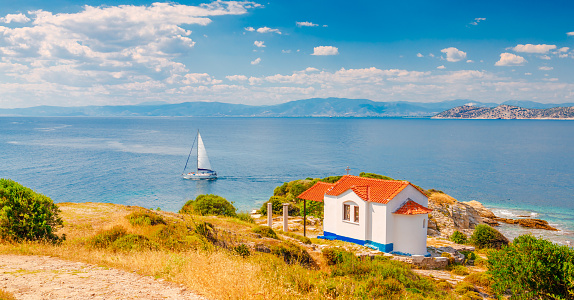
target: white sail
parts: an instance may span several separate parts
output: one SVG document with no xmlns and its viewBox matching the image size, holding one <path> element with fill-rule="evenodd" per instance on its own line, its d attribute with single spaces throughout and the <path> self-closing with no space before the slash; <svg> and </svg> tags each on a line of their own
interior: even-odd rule
<svg viewBox="0 0 574 300">
<path fill-rule="evenodd" d="M 211 166 L 210 163 L 204 144 L 200 135 L 198 131 L 198 156 L 197 158 L 198 164 L 197 166 L 198 170 L 204 169 L 207 170 L 211 170 Z"/>
</svg>

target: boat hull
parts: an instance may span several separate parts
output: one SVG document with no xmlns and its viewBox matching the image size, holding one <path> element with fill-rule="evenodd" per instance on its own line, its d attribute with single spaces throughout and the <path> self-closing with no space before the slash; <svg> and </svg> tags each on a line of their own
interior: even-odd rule
<svg viewBox="0 0 574 300">
<path fill-rule="evenodd" d="M 217 179 L 217 174 L 215 173 L 189 173 L 188 174 L 184 174 L 181 176 L 185 179 L 194 180 L 213 180 Z"/>
</svg>

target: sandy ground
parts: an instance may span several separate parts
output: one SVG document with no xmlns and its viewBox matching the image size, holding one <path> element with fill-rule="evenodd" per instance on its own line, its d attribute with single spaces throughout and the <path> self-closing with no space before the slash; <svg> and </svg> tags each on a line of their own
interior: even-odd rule
<svg viewBox="0 0 574 300">
<path fill-rule="evenodd" d="M 84 263 L 66 261 L 58 258 L 42 256 L 0 255 L 0 288 L 15 295 L 16 299 L 28 299 L 32 300 L 45 299 L 182 299 L 205 300 L 205 298 L 187 290 L 183 286 L 150 277 L 115 269 L 100 267 Z"/>
</svg>

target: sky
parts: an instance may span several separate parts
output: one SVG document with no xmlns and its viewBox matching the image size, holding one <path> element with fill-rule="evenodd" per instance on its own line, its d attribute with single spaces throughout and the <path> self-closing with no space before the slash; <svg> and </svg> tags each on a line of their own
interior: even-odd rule
<svg viewBox="0 0 574 300">
<path fill-rule="evenodd" d="M 545 103 L 574 103 L 574 1 L 431 1 L 425 0 L 383 1 L 295 0 L 239 2 L 233 1 L 195 1 L 159 2 L 136 0 L 116 1 L 38 0 L 0 1 L 0 109 L 39 106 L 129 105 L 142 103 L 207 101 L 254 105 L 272 105 L 300 99 L 335 97 L 381 101 L 435 102 L 458 99 L 499 103 L 509 100 L 527 100 Z"/>
</svg>

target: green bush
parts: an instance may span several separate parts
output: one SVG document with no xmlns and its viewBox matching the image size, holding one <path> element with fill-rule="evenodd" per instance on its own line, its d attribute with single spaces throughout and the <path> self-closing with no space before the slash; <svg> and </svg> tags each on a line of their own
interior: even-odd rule
<svg viewBox="0 0 574 300">
<path fill-rule="evenodd" d="M 241 212 L 236 215 L 237 219 L 238 219 L 245 222 L 250 223 L 255 223 L 255 221 L 251 216 L 249 213 L 245 212 Z"/>
<path fill-rule="evenodd" d="M 467 242 L 467 236 L 459 231 L 457 230 L 455 230 L 449 239 L 453 242 L 459 244 L 466 244 Z"/>
<path fill-rule="evenodd" d="M 260 211 L 262 215 L 267 215 L 267 205 L 268 203 L 272 203 L 272 213 L 275 214 L 282 214 L 283 212 L 283 203 L 286 203 L 287 200 L 282 196 L 271 196 L 270 199 L 261 206 Z"/>
<path fill-rule="evenodd" d="M 325 248 L 322 250 L 322 254 L 324 258 L 328 265 L 335 265 L 341 263 L 345 260 L 347 259 L 348 260 L 350 256 L 354 256 L 353 255 L 352 253 L 347 251 L 340 248 L 332 247 L 328 247 L 330 248 Z"/>
<path fill-rule="evenodd" d="M 223 216 L 236 217 L 236 208 L 234 207 L 232 202 L 230 202 L 224 198 L 213 194 L 209 194 L 207 195 L 200 195 L 194 200 L 188 200 L 179 212 L 180 213 L 190 214 L 211 215 L 219 215 Z"/>
<path fill-rule="evenodd" d="M 147 225 L 148 226 L 152 225 L 167 224 L 163 217 L 157 214 L 150 211 L 140 210 L 127 215 L 126 217 L 132 226 L 143 226 Z"/>
<path fill-rule="evenodd" d="M 204 243 L 191 229 L 184 225 L 180 223 L 177 224 L 172 224 L 161 226 L 155 231 L 151 235 L 151 239 L 152 239 L 161 245 L 162 248 L 168 249 L 174 251 L 183 251 L 191 249 L 197 249 Z"/>
<path fill-rule="evenodd" d="M 233 250 L 236 254 L 240 256 L 245 258 L 246 257 L 250 255 L 250 251 L 248 247 L 244 244 L 240 244 L 240 245 L 234 247 Z"/>
<path fill-rule="evenodd" d="M 508 244 L 508 240 L 500 232 L 488 225 L 484 224 L 478 224 L 475 228 L 473 233 L 470 239 L 470 243 L 475 246 L 479 248 L 492 248 L 499 249 L 503 246 Z"/>
<path fill-rule="evenodd" d="M 390 177 L 373 173 L 360 172 L 359 177 L 371 178 L 375 179 L 390 180 L 396 180 Z"/>
<path fill-rule="evenodd" d="M 50 198 L 44 195 L 37 193 L 30 189 L 10 179 L 0 179 L 0 238 L 7 240 L 20 241 L 24 240 L 29 241 L 39 240 L 57 243 L 64 239 L 64 236 L 60 237 L 55 234 L 55 230 L 59 227 L 63 226 L 63 222 L 59 215 L 60 211 Z"/>
<path fill-rule="evenodd" d="M 452 268 L 451 273 L 455 274 L 456 275 L 464 276 L 469 274 L 469 272 L 467 268 L 461 265 L 457 265 Z"/>
<path fill-rule="evenodd" d="M 502 294 L 509 289 L 516 298 L 522 297 L 530 299 L 574 299 L 574 250 L 566 246 L 559 246 L 543 239 L 538 239 L 530 235 L 523 235 L 518 237 L 509 245 L 498 251 L 493 251 L 488 254 L 489 273 L 492 277 L 493 283 L 491 287 L 496 294 Z"/>
<path fill-rule="evenodd" d="M 454 291 L 458 294 L 462 295 L 465 294 L 470 291 L 475 291 L 474 285 L 468 282 L 462 281 L 455 286 Z"/>
<path fill-rule="evenodd" d="M 405 289 L 405 288 L 401 282 L 394 278 L 372 277 L 366 281 L 366 287 L 369 292 L 369 299 L 391 299 L 401 295 Z"/>
<path fill-rule="evenodd" d="M 274 239 L 278 239 L 278 237 L 274 230 L 270 227 L 266 226 L 256 226 L 256 227 L 252 229 L 252 232 L 259 234 L 264 237 L 272 238 Z"/>
<path fill-rule="evenodd" d="M 121 237 L 116 240 L 111 244 L 111 248 L 115 250 L 130 251 L 153 250 L 158 249 L 158 245 L 150 240 L 145 236 L 136 234 L 128 234 Z"/>
<path fill-rule="evenodd" d="M 491 276 L 487 273 L 481 272 L 477 272 L 479 273 L 473 273 L 469 275 L 464 278 L 464 281 L 483 287 L 488 288 L 489 289 L 493 282 Z"/>
<path fill-rule="evenodd" d="M 271 253 L 277 256 L 282 257 L 285 262 L 289 264 L 298 264 L 306 266 L 310 266 L 314 265 L 314 261 L 306 250 L 294 243 L 287 241 L 282 241 L 280 244 L 271 246 Z"/>
<path fill-rule="evenodd" d="M 94 236 L 87 241 L 91 246 L 99 248 L 105 248 L 109 246 L 118 239 L 126 235 L 127 233 L 125 228 L 119 225 L 117 225 L 108 230 L 102 231 Z"/>
</svg>

